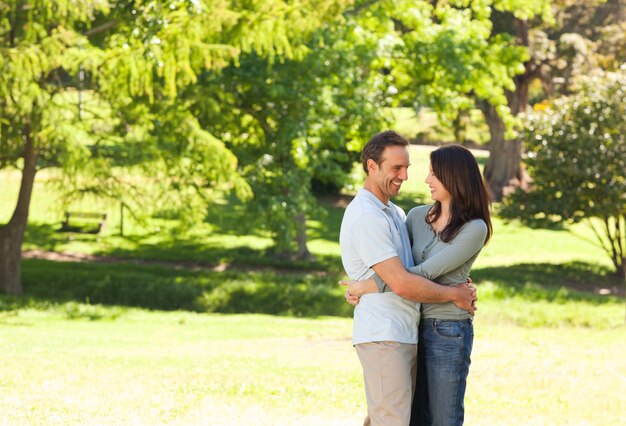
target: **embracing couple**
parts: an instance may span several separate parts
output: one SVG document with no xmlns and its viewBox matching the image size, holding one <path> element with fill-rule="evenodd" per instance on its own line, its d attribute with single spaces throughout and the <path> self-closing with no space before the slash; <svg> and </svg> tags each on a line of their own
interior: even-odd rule
<svg viewBox="0 0 626 426">
<path fill-rule="evenodd" d="M 342 262 L 350 281 L 342 281 L 348 288 L 345 300 L 356 306 L 354 314 L 353 343 L 362 366 L 368 411 L 364 425 L 385 426 L 428 425 L 445 426 L 462 425 L 464 417 L 464 398 L 473 340 L 473 317 L 476 307 L 476 290 L 469 280 L 471 266 L 492 234 L 489 197 L 476 161 L 470 151 L 459 145 L 444 146 L 431 152 L 429 169 L 426 178 L 433 204 L 414 207 L 407 215 L 390 201 L 408 178 L 409 156 L 408 141 L 393 131 L 376 134 L 365 146 L 362 152 L 362 164 L 366 174 L 364 186 L 346 209 L 341 226 L 340 239 Z"/>
</svg>

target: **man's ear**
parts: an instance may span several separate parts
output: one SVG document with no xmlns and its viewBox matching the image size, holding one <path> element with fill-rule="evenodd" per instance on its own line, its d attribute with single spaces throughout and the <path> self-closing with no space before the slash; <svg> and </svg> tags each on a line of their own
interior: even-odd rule
<svg viewBox="0 0 626 426">
<path fill-rule="evenodd" d="M 377 171 L 378 169 L 378 164 L 372 159 L 368 159 L 367 162 L 367 166 L 368 172 Z"/>
</svg>

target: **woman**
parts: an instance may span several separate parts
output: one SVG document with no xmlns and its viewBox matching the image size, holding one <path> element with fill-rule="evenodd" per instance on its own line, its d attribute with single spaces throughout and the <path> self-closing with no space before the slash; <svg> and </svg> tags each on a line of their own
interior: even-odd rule
<svg viewBox="0 0 626 426">
<path fill-rule="evenodd" d="M 411 238 L 412 252 L 416 265 L 410 271 L 443 285 L 454 285 L 467 281 L 472 265 L 483 247 L 491 237 L 492 231 L 489 208 L 491 203 L 476 160 L 469 150 L 459 145 L 449 145 L 431 151 L 429 173 L 425 181 L 429 186 L 433 204 L 415 207 L 407 215 L 406 224 Z M 464 397 L 473 341 L 473 323 L 471 314 L 450 303 L 438 304 L 422 304 L 419 333 L 417 390 L 414 399 L 411 425 L 462 426 L 464 417 Z M 371 279 L 361 282 L 349 281 L 349 293 L 355 297 L 366 293 L 391 290 L 376 276 Z"/>
</svg>

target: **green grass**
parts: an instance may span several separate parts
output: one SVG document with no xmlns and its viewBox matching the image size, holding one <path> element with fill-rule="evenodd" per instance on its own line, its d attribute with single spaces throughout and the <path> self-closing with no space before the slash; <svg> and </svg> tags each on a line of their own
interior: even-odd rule
<svg viewBox="0 0 626 426">
<path fill-rule="evenodd" d="M 185 309 L 190 311 L 231 313 L 238 312 L 257 312 L 271 314 L 303 316 L 330 315 L 345 316 L 350 314 L 349 306 L 341 299 L 342 289 L 336 284 L 340 276 L 315 273 L 262 271 L 235 271 L 217 272 L 210 270 L 191 270 L 184 268 L 173 268 L 156 265 L 69 263 L 39 260 L 24 261 L 23 281 L 25 293 L 36 300 L 60 302 L 74 301 L 165 310 Z M 11 303 L 19 305 L 20 299 L 11 299 Z"/>
<path fill-rule="evenodd" d="M 323 198 L 320 213 L 308 217 L 309 248 L 319 258 L 313 262 L 290 262 L 270 256 L 271 239 L 260 231 L 241 234 L 234 206 L 213 205 L 208 222 L 181 233 L 175 221 L 149 218 L 142 224 L 127 219 L 125 236 L 118 236 L 119 207 L 91 200 L 82 205 L 62 206 L 45 173 L 38 175 L 24 248 L 118 257 L 122 263 L 63 262 L 33 259 L 22 262 L 25 297 L 0 297 L 0 424 L 156 424 L 359 425 L 366 410 L 359 364 L 351 344 L 351 307 L 343 302 L 341 289 L 335 282 L 343 276 L 339 255 L 338 235 L 343 209 L 334 198 Z M 623 301 L 596 293 L 624 285 L 610 274 L 609 259 L 595 243 L 592 232 L 582 224 L 563 229 L 537 230 L 495 219 L 495 235 L 478 260 L 471 275 L 479 287 L 479 309 L 476 319 L 476 339 L 466 401 L 468 425 L 619 425 L 626 408 L 626 333 Z M 430 148 L 412 147 L 410 176 L 397 203 L 407 210 L 417 203 L 428 202 L 424 178 Z M 109 213 L 107 228 L 99 235 L 58 232 L 63 211 L 96 209 Z M 20 176 L 4 171 L 0 173 L 0 223 L 8 219 L 14 204 Z M 475 151 L 483 166 L 487 152 Z M 224 315 L 219 313 L 257 313 Z"/>
<path fill-rule="evenodd" d="M 360 403 L 359 383 L 354 374 L 345 375 L 341 370 L 351 354 L 351 347 L 346 337 L 349 333 L 349 321 L 333 319 L 301 320 L 262 316 L 234 316 L 196 315 L 184 312 L 156 313 L 126 309 L 114 320 L 68 319 L 67 312 L 75 310 L 62 305 L 46 310 L 23 309 L 0 317 L 2 353 L 0 357 L 4 367 L 0 373 L 0 386 L 7 391 L 0 395 L 0 420 L 7 424 L 163 424 L 222 424 L 219 418 L 227 418 L 227 404 L 249 406 L 243 412 L 249 416 L 257 410 L 264 416 L 280 413 L 287 416 L 289 407 L 296 407 L 298 413 L 318 414 L 313 402 L 331 405 L 328 411 L 338 415 L 345 401 Z M 335 357 L 345 353 L 343 364 Z M 248 424 L 256 424 L 255 419 L 248 417 Z"/>
<path fill-rule="evenodd" d="M 342 299 L 342 289 L 335 283 L 344 276 L 340 273 L 313 271 L 277 271 L 273 270 L 217 272 L 205 269 L 194 270 L 166 267 L 160 265 L 67 263 L 41 260 L 24 261 L 24 287 L 27 297 L 18 298 L 0 297 L 0 311 L 8 312 L 31 307 L 37 309 L 46 308 L 49 304 L 84 303 L 87 314 L 90 304 L 99 304 L 160 310 L 185 310 L 195 312 L 248 313 L 261 313 L 313 318 L 320 315 L 351 316 L 351 309 Z M 624 323 L 624 303 L 616 297 L 593 294 L 599 288 L 610 288 L 618 284 L 604 269 L 590 270 L 588 264 L 572 262 L 563 265 L 533 264 L 476 269 L 472 275 L 479 288 L 480 312 L 490 316 L 498 322 L 533 327 L 585 326 L 595 329 L 616 327 Z M 586 273 L 597 281 L 591 282 L 580 277 Z M 98 320 L 97 309 L 92 315 Z"/>
<path fill-rule="evenodd" d="M 61 304 L 35 308 L 26 307 L 0 314 L 0 363 L 0 422 L 4 424 L 51 425 L 55 424 L 292 425 L 358 425 L 366 411 L 359 362 L 350 343 L 351 320 L 338 318 L 301 319 L 259 315 L 227 315 L 161 312 L 93 306 L 85 307 L 86 315 L 76 315 L 76 305 Z M 548 328 L 528 328 L 498 322 L 487 311 L 477 316 L 475 344 L 466 400 L 467 425 L 598 425 L 619 424 L 626 409 L 626 367 L 622 360 L 626 349 L 626 328 L 622 327 L 592 331 L 576 327 Z M 93 320 L 93 311 L 100 311 L 100 320 Z"/>
<path fill-rule="evenodd" d="M 394 122 L 393 129 L 410 140 L 422 143 L 433 144 L 448 143 L 455 142 L 453 130 L 448 126 L 443 126 L 440 121 L 435 112 L 429 108 L 423 108 L 416 114 L 414 109 L 410 108 L 394 108 L 390 112 Z M 467 119 L 467 126 L 465 134 L 465 139 L 479 145 L 483 145 L 489 142 L 489 131 L 484 119 L 483 114 L 478 110 L 471 110 Z"/>
</svg>

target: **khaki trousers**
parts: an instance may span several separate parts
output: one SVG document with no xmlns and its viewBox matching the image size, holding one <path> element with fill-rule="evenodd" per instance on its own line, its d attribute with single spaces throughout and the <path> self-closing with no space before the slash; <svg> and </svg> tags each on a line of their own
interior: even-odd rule
<svg viewBox="0 0 626 426">
<path fill-rule="evenodd" d="M 363 370 L 365 390 L 368 409 L 368 414 L 364 422 L 364 426 L 409 426 L 413 395 L 415 390 L 416 372 L 417 345 L 388 341 L 359 344 L 355 346 Z"/>
</svg>

